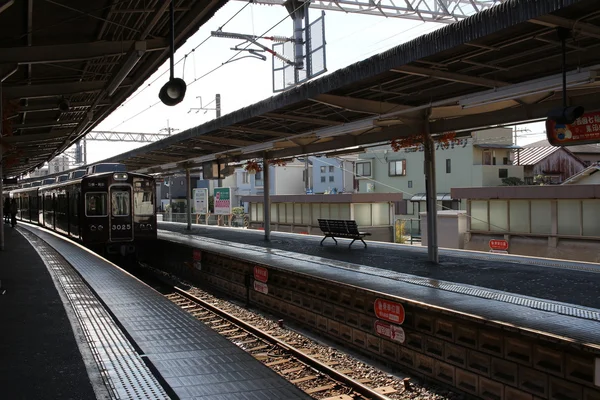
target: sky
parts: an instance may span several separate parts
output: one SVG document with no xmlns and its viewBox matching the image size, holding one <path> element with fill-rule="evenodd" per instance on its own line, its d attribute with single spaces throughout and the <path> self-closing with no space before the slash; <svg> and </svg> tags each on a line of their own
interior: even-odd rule
<svg viewBox="0 0 600 400">
<path fill-rule="evenodd" d="M 175 76 L 183 78 L 188 85 L 185 98 L 178 106 L 168 107 L 159 102 L 158 93 L 161 87 L 168 79 L 168 61 L 126 101 L 93 130 L 96 131 L 136 132 L 155 133 L 168 126 L 175 129 L 174 134 L 215 119 L 215 111 L 189 111 L 200 106 L 200 99 L 205 107 L 214 108 L 215 93 L 221 95 L 222 116 L 274 95 L 272 84 L 272 59 L 269 55 L 266 61 L 249 58 L 223 64 L 237 53 L 229 49 L 244 41 L 240 40 L 210 37 L 211 32 L 226 24 L 221 31 L 247 34 L 292 36 L 293 28 L 292 21 L 284 7 L 249 4 L 239 1 L 230 1 L 175 53 Z M 327 73 L 330 73 L 444 26 L 437 23 L 424 23 L 419 21 L 327 11 L 325 16 Z M 138 143 L 122 143 L 91 141 L 87 143 L 89 164 L 145 145 Z M 519 133 L 518 144 L 522 145 L 544 138 L 544 128 L 542 123 L 520 126 L 525 130 Z M 310 9 L 309 15 L 312 22 L 321 15 L 321 10 Z M 261 44 L 271 47 L 272 42 L 262 39 Z M 230 22 L 226 21 L 243 8 Z"/>
</svg>

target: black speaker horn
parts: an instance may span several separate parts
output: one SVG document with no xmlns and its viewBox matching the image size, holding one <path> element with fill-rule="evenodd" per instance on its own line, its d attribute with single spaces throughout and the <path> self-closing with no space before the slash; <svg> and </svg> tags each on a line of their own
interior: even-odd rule
<svg viewBox="0 0 600 400">
<path fill-rule="evenodd" d="M 551 110 L 547 115 L 548 119 L 555 121 L 558 124 L 572 124 L 585 113 L 584 107 L 580 106 L 572 106 L 570 107 L 563 107 Z"/>
<path fill-rule="evenodd" d="M 184 99 L 187 85 L 183 79 L 174 77 L 174 4 L 174 0 L 171 0 L 170 5 L 170 79 L 161 89 L 159 93 L 159 98 L 166 106 L 173 106 L 180 103 Z"/>
<path fill-rule="evenodd" d="M 165 105 L 169 106 L 173 106 L 180 103 L 184 99 L 186 91 L 187 86 L 184 80 L 180 78 L 172 78 L 162 87 L 159 93 L 159 98 Z"/>
</svg>

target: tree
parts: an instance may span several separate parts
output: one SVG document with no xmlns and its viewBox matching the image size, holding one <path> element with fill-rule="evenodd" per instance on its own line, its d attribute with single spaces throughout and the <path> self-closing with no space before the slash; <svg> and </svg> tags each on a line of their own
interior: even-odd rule
<svg viewBox="0 0 600 400">
<path fill-rule="evenodd" d="M 502 180 L 503 186 L 516 186 L 525 185 L 525 182 L 520 179 L 521 178 L 515 177 L 510 177 L 506 178 L 503 178 Z"/>
</svg>

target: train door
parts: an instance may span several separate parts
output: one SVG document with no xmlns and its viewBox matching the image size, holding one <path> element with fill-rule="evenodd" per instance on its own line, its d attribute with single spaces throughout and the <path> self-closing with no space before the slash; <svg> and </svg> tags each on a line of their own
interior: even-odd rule
<svg viewBox="0 0 600 400">
<path fill-rule="evenodd" d="M 116 184 L 111 186 L 109 190 L 110 200 L 110 241 L 133 241 L 133 219 L 131 207 L 132 189 L 131 185 L 120 184 Z"/>
</svg>

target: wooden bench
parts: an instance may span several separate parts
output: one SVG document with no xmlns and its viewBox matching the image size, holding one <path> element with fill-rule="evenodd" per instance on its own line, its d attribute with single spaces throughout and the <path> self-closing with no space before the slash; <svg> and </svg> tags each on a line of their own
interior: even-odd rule
<svg viewBox="0 0 600 400">
<path fill-rule="evenodd" d="M 349 246 L 350 248 L 356 240 L 360 240 L 366 249 L 367 245 L 363 239 L 366 235 L 370 237 L 371 233 L 358 231 L 358 226 L 354 220 L 340 220 L 322 219 L 318 219 L 319 226 L 325 236 L 320 243 L 321 247 L 325 238 L 331 237 L 337 245 L 337 241 L 334 237 L 343 238 L 349 238 L 353 239 Z"/>
</svg>

